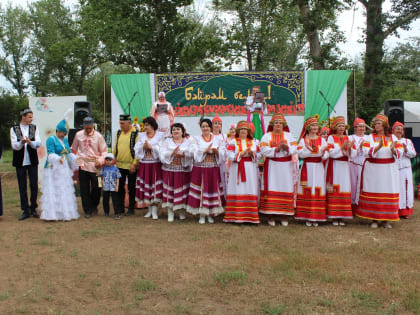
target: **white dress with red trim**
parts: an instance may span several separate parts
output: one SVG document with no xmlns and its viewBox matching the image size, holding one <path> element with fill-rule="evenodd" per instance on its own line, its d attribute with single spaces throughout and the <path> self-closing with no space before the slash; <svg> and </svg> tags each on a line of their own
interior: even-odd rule
<svg viewBox="0 0 420 315">
<path fill-rule="evenodd" d="M 330 135 L 327 141 L 329 148 L 329 159 L 327 165 L 326 179 L 327 191 L 327 219 L 352 219 L 353 217 L 351 203 L 351 186 L 349 164 L 347 155 L 341 148 L 344 142 L 349 140 L 347 135 L 340 136 L 334 135 Z"/>
<path fill-rule="evenodd" d="M 193 152 L 191 151 L 192 143 L 190 139 L 183 139 L 183 143 L 179 144 L 175 143 L 172 138 L 166 138 L 161 142 L 159 155 L 162 166 L 163 187 L 162 202 L 162 208 L 169 208 L 175 211 L 182 209 L 186 209 L 190 182 L 190 177 L 192 166 L 193 156 Z M 184 153 L 183 157 L 173 155 L 174 150 L 179 146 L 179 153 Z"/>
<path fill-rule="evenodd" d="M 328 150 L 325 150 L 323 155 L 321 151 L 324 147 L 328 147 L 326 142 L 322 137 L 318 137 L 315 139 L 309 139 L 305 141 L 304 137 L 299 141 L 298 148 L 298 155 L 303 161 L 299 175 L 298 190 L 296 204 L 296 209 L 295 218 L 298 220 L 304 220 L 314 222 L 319 222 L 326 221 L 326 196 L 325 173 L 323 161 L 324 160 L 328 159 Z"/>
<path fill-rule="evenodd" d="M 226 135 L 222 133 L 218 135 L 214 135 L 215 139 L 220 142 L 219 156 L 219 160 L 224 161 L 224 162 L 219 164 L 221 178 L 223 187 L 223 190 L 226 198 L 227 184 L 228 170 L 227 166 L 226 147 L 228 140 L 227 142 L 227 137 Z"/>
<path fill-rule="evenodd" d="M 380 136 L 372 134 L 367 137 L 367 141 L 363 143 L 363 148 L 366 158 L 363 168 L 361 178 L 361 184 L 359 201 L 356 215 L 362 218 L 381 221 L 399 221 L 398 211 L 399 205 L 399 173 L 398 166 L 395 159 L 401 156 L 403 152 L 402 145 L 398 142 L 395 147 L 396 152 L 396 156 L 393 155 L 390 148 L 392 142 L 397 141 L 397 139 L 394 135 L 384 136 Z M 374 148 L 379 144 L 381 137 L 384 145 L 374 154 Z"/>
<path fill-rule="evenodd" d="M 355 141 L 351 149 L 351 153 L 349 163 L 350 174 L 351 188 L 351 201 L 354 212 L 357 206 L 360 193 L 360 178 L 363 165 L 365 158 L 363 150 L 362 143 L 368 138 L 365 135 L 361 137 L 354 134 L 349 136 L 349 142 Z"/>
<path fill-rule="evenodd" d="M 297 143 L 292 134 L 288 132 L 284 132 L 281 134 L 275 134 L 272 132 L 267 132 L 261 140 L 260 147 L 261 153 L 265 158 L 260 200 L 260 212 L 269 215 L 294 215 L 294 191 L 295 187 L 294 174 L 295 163 L 292 159 L 292 155 L 297 152 Z M 288 151 L 281 150 L 275 153 L 276 147 L 282 142 L 287 144 L 289 148 Z"/>
<path fill-rule="evenodd" d="M 407 217 L 413 213 L 414 199 L 413 175 L 412 174 L 411 159 L 417 155 L 413 144 L 411 140 L 406 138 L 401 138 L 403 139 L 397 140 L 402 144 L 406 144 L 407 152 L 404 151 L 402 155 L 397 160 L 397 164 L 399 169 L 400 177 L 400 183 L 399 206 L 399 217 Z"/>
<path fill-rule="evenodd" d="M 225 162 L 224 161 L 222 154 L 224 145 L 218 138 L 215 138 L 212 134 L 210 140 L 206 141 L 202 136 L 195 137 L 191 149 L 194 154 L 194 158 L 189 192 L 187 204 L 187 212 L 194 214 L 214 215 L 216 216 L 224 212 L 225 199 L 223 189 L 220 173 L 220 164 Z M 218 148 L 220 156 L 212 153 L 204 153 L 210 144 L 212 148 Z"/>
<path fill-rule="evenodd" d="M 162 176 L 161 163 L 159 159 L 160 140 L 164 137 L 164 133 L 156 132 L 152 138 L 148 138 L 147 134 L 144 132 L 139 134 L 137 143 L 134 148 L 135 154 L 139 161 L 139 164 L 136 182 L 136 200 L 140 203 L 146 203 L 147 205 L 160 203 L 162 200 Z M 152 146 L 152 151 L 144 150 L 143 147 L 146 141 Z"/>
<path fill-rule="evenodd" d="M 259 180 L 257 153 L 258 148 L 255 140 L 248 139 L 242 140 L 238 138 L 229 143 L 227 149 L 227 156 L 231 163 L 229 173 L 229 180 L 227 186 L 227 198 L 225 211 L 224 222 L 237 223 L 260 223 L 258 213 L 258 202 Z M 246 151 L 249 147 L 252 152 L 248 155 L 240 157 L 240 153 Z"/>
</svg>

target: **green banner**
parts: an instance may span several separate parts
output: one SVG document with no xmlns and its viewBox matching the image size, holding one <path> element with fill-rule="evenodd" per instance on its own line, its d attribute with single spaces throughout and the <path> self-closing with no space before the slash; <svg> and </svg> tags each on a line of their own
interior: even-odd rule
<svg viewBox="0 0 420 315">
<path fill-rule="evenodd" d="M 204 114 L 208 116 L 215 115 L 246 115 L 245 105 L 247 97 L 251 95 L 253 86 L 258 86 L 261 92 L 265 92 L 265 101 L 268 105 L 268 113 L 282 113 L 286 115 L 304 115 L 305 108 L 304 103 L 304 71 L 277 71 L 275 72 L 226 72 L 204 73 L 180 73 L 158 74 L 155 77 L 156 94 L 162 91 L 166 93 L 166 99 L 173 104 L 176 116 L 200 116 Z"/>
<path fill-rule="evenodd" d="M 131 116 L 134 117 L 136 116 L 140 118 L 149 116 L 152 103 L 150 80 L 150 74 L 117 74 L 109 76 L 112 87 L 124 113 L 128 115 L 129 111 L 128 105 L 131 99 L 130 112 Z"/>
</svg>

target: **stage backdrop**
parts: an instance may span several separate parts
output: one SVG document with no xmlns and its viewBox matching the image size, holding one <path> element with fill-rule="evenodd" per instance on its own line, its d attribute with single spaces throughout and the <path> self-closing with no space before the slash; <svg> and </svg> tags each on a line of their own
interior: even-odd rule
<svg viewBox="0 0 420 315">
<path fill-rule="evenodd" d="M 46 159 L 46 151 L 45 146 L 47 138 L 55 133 L 57 124 L 62 120 L 65 113 L 68 109 L 74 109 L 74 102 L 79 101 L 87 101 L 87 96 L 65 96 L 61 97 L 29 97 L 29 106 L 32 110 L 34 115 L 34 122 L 39 130 L 40 137 L 43 145 L 38 150 L 38 155 L 40 160 L 39 165 L 39 179 L 42 184 L 42 174 Z M 69 127 L 73 129 L 74 123 L 74 113 L 72 113 L 69 123 Z"/>
<path fill-rule="evenodd" d="M 253 86 L 259 86 L 261 91 L 265 93 L 265 100 L 268 105 L 268 113 L 280 112 L 286 115 L 304 115 L 304 71 L 279 71 L 277 72 L 226 72 L 204 73 L 179 73 L 159 74 L 155 75 L 155 90 L 156 94 L 161 91 L 165 92 L 167 100 L 172 103 L 177 117 L 202 115 L 209 116 L 234 116 L 247 114 L 245 104 L 247 97 L 251 95 Z"/>
</svg>

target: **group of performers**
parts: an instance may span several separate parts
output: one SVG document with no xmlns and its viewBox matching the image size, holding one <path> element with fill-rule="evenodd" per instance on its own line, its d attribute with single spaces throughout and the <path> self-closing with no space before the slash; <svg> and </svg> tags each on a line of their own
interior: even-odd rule
<svg viewBox="0 0 420 315">
<path fill-rule="evenodd" d="M 259 120 L 257 128 L 249 119 L 231 126 L 227 135 L 222 133 L 222 120 L 218 117 L 200 119 L 201 135 L 190 136 L 183 124 L 174 121 L 172 108 L 160 93 L 163 101 L 155 103 L 152 110 L 157 119 L 151 116 L 143 120 L 144 132 L 140 132 L 133 126 L 129 115 L 120 115 L 120 128 L 112 155 L 98 132 L 92 129 L 93 121 L 89 116 L 84 120 L 84 130 L 78 132 L 70 150 L 65 134 L 68 130 L 65 120 L 58 124 L 56 134 L 47 140 L 48 155 L 41 200 L 42 218 L 49 220 L 66 220 L 79 218 L 71 180 L 72 171 L 78 168 L 83 209 L 87 218 L 96 213 L 100 197 L 98 180 L 99 170 L 108 158 L 107 168 L 116 165 L 111 175 L 104 180 L 104 191 L 113 190 L 115 217 L 119 219 L 124 212 L 125 182 L 128 177 L 129 206 L 126 215 L 134 215 L 135 200 L 149 208 L 144 217 L 158 219 L 158 208 L 166 210 L 169 223 L 173 222 L 176 213 L 181 220 L 186 219 L 186 213 L 197 216 L 199 224 L 214 223 L 214 217 L 223 215 L 223 222 L 259 224 L 261 214 L 266 215 L 269 226 L 276 226 L 276 221 L 287 227 L 290 218 L 303 221 L 308 226 L 317 226 L 321 222 L 331 221 L 334 226 L 343 226 L 355 216 L 370 220 L 372 229 L 382 225 L 387 228 L 393 227 L 390 222 L 405 218 L 413 213 L 413 186 L 410 159 L 417 156 L 412 142 L 404 137 L 404 124 L 396 122 L 389 133 L 388 117 L 379 113 L 373 120 L 373 133 L 365 135 L 366 123 L 358 117 L 354 122 L 355 135 L 348 136 L 344 116 L 335 117 L 327 130 L 321 130 L 316 116 L 305 120 L 298 142 L 290 132 L 286 120 L 282 114 L 273 114 L 267 128 Z M 32 150 L 36 137 L 33 129 L 32 143 L 17 135 L 20 129 L 15 126 L 11 131 L 13 150 L 28 146 Z M 254 120 L 261 119 L 264 105 L 254 113 Z M 23 219 L 31 215 L 26 202 Z M 33 201 L 30 208 L 32 214 L 36 213 Z M 20 153 L 21 159 L 30 159 L 26 154 Z M 251 100 L 248 105 L 257 107 Z"/>
</svg>

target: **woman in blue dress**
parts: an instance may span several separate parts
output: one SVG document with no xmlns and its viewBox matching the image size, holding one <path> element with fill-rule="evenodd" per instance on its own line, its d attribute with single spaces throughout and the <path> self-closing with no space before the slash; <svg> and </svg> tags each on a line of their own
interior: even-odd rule
<svg viewBox="0 0 420 315">
<path fill-rule="evenodd" d="M 56 134 L 49 137 L 46 142 L 47 154 L 47 159 L 43 173 L 42 195 L 40 201 L 40 209 L 42 210 L 41 219 L 49 221 L 56 221 L 61 220 L 68 221 L 79 218 L 79 214 L 77 210 L 77 206 L 74 186 L 73 181 L 73 172 L 77 169 L 76 156 L 71 152 L 66 134 L 68 134 L 69 128 L 65 118 L 56 126 Z"/>
</svg>

